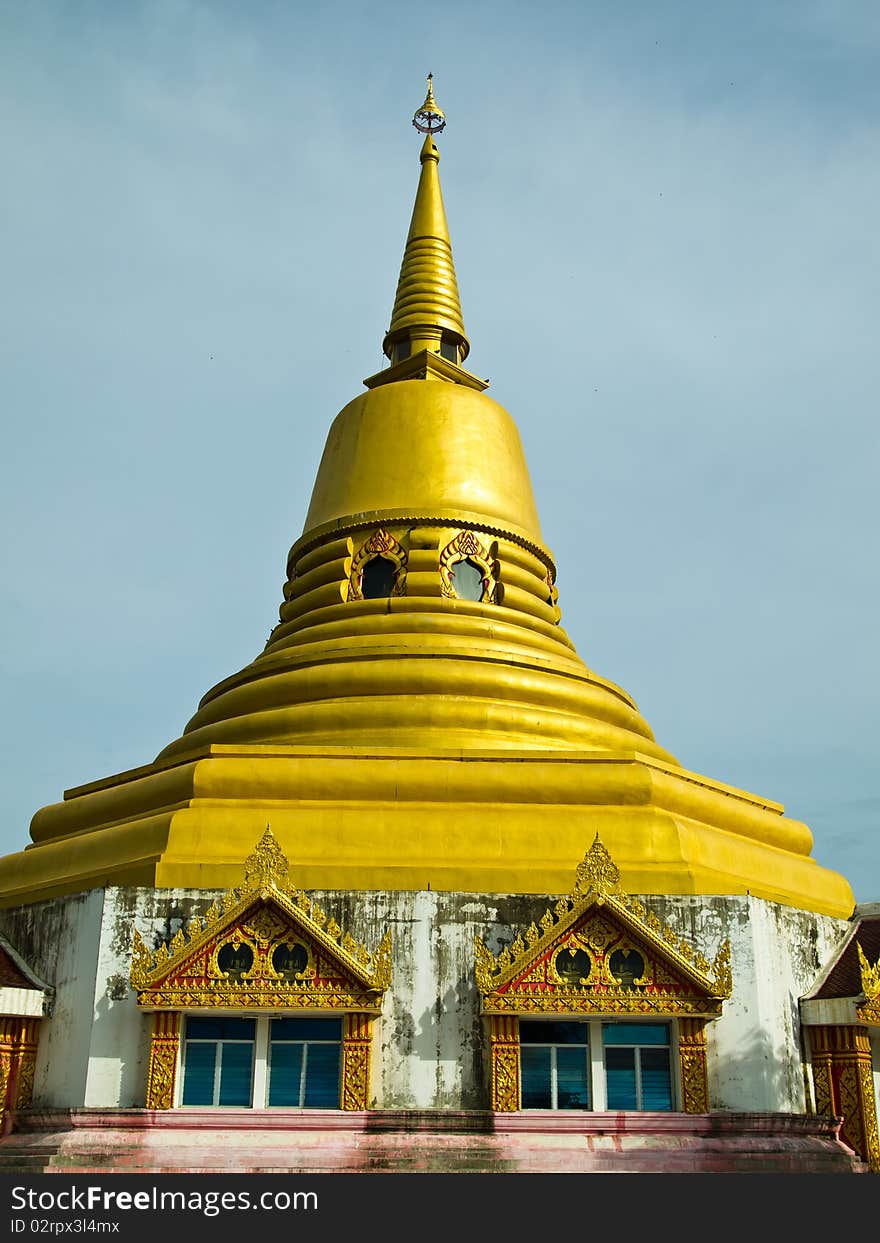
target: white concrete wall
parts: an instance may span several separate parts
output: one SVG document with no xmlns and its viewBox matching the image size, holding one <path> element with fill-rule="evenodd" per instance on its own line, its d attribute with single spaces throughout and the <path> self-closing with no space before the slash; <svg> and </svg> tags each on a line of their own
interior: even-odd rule
<svg viewBox="0 0 880 1243">
<path fill-rule="evenodd" d="M 143 1105 L 145 1096 L 144 1033 L 144 1016 L 138 1012 L 128 980 L 132 948 L 133 926 L 138 913 L 137 890 L 110 888 L 106 893 L 97 960 L 92 1032 L 84 1105 L 92 1107 L 106 1107 L 109 1102 L 123 1106 Z"/>
<path fill-rule="evenodd" d="M 712 1105 L 729 1109 L 804 1111 L 803 1059 L 799 1042 L 799 1028 L 792 1024 L 792 1015 L 796 1013 L 797 999 L 786 958 L 787 947 L 777 941 L 772 918 L 768 919 L 767 903 L 747 898 L 741 909 L 747 918 L 736 921 L 731 939 L 735 991 L 731 1001 L 725 1004 L 723 1021 L 714 1026 Z"/>
<path fill-rule="evenodd" d="M 388 1108 L 481 1109 L 488 1105 L 482 1021 L 474 975 L 474 936 L 477 932 L 495 952 L 541 915 L 556 897 L 457 894 L 427 892 L 314 893 L 323 908 L 358 939 L 376 947 L 387 927 L 392 929 L 394 974 L 377 1030 L 373 1075 L 374 1106 Z M 39 1048 L 37 1104 L 107 1107 L 143 1105 L 151 1016 L 140 1013 L 128 982 L 134 927 L 152 948 L 220 896 L 217 892 L 115 888 L 0 914 L 0 925 L 22 954 L 57 989 L 56 1010 Z M 709 1030 L 710 1099 L 714 1109 L 802 1112 L 805 1107 L 797 1003 L 847 929 L 845 924 L 750 897 L 645 897 L 645 903 L 711 959 L 725 936 L 731 939 L 734 995 Z"/>
<path fill-rule="evenodd" d="M 733 996 L 724 1004 L 722 1017 L 708 1025 L 707 1034 L 711 1108 L 721 1110 L 803 1112 L 806 1107 L 798 1000 L 811 986 L 832 950 L 841 942 L 848 926 L 846 921 L 835 920 L 747 896 L 743 897 L 687 897 L 643 899 L 676 929 L 690 930 L 694 941 L 710 959 L 723 939 L 730 938 Z"/>
<path fill-rule="evenodd" d="M 96 969 L 105 891 L 96 890 L 87 893 L 51 900 L 28 907 L 0 911 L 0 927 L 16 950 L 39 975 L 56 989 L 51 1017 L 41 1019 L 34 1089 L 34 1105 L 69 1107 L 84 1104 L 89 1065 Z"/>
<path fill-rule="evenodd" d="M 107 888 L 97 958 L 93 1021 L 84 1104 L 91 1107 L 143 1107 L 145 1097 L 152 1015 L 141 1012 L 129 983 L 133 938 L 135 927 L 151 949 L 171 936 L 196 913 L 203 914 L 217 894 L 179 890 L 151 890 L 126 887 Z"/>
</svg>

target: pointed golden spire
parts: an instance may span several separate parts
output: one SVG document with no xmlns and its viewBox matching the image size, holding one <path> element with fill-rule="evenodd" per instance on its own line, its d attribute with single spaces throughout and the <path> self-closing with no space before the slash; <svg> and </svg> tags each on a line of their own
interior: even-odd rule
<svg viewBox="0 0 880 1243">
<path fill-rule="evenodd" d="M 421 171 L 389 329 L 383 342 L 383 351 L 394 363 L 426 349 L 456 363 L 462 363 L 471 349 L 465 332 L 438 170 L 439 152 L 433 137 L 445 127 L 445 116 L 435 101 L 430 73 L 426 99 L 414 116 L 413 124 L 426 135 L 420 154 Z"/>
</svg>

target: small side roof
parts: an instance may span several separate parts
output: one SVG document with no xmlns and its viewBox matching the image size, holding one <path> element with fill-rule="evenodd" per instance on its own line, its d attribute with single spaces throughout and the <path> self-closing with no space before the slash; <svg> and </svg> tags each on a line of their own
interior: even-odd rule
<svg viewBox="0 0 880 1243">
<path fill-rule="evenodd" d="M 869 963 L 876 963 L 880 957 L 880 903 L 867 903 L 856 907 L 851 927 L 843 941 L 826 964 L 810 991 L 804 995 L 804 1000 L 827 999 L 861 996 L 863 989 L 858 950 L 859 945 Z"/>
</svg>

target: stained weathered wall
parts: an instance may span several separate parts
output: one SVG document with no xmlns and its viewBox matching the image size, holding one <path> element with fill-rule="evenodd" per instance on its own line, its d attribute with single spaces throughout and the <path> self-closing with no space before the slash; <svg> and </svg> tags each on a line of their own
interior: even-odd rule
<svg viewBox="0 0 880 1243">
<path fill-rule="evenodd" d="M 474 976 L 474 934 L 478 933 L 495 953 L 541 914 L 557 897 L 457 894 L 437 892 L 314 892 L 315 899 L 359 940 L 377 946 L 386 928 L 392 928 L 394 974 L 378 1029 L 374 1061 L 374 1105 L 392 1109 L 483 1109 L 488 1105 L 479 1001 Z M 135 926 L 150 946 L 157 945 L 221 895 L 213 891 L 135 889 L 122 887 L 0 912 L 0 927 L 34 968 L 56 987 L 55 1016 L 45 1021 L 37 1074 L 36 1104 L 106 1107 L 143 1105 L 150 1018 L 140 1013 L 127 981 Z M 711 959 L 724 937 L 730 937 L 734 994 L 709 1030 L 710 1097 L 712 1109 L 803 1112 L 805 1101 L 797 1003 L 845 931 L 846 923 L 747 897 L 645 897 L 644 902 Z"/>
<path fill-rule="evenodd" d="M 3 911 L 0 927 L 15 949 L 41 977 L 55 988 L 51 1017 L 41 1019 L 34 1087 L 34 1105 L 75 1106 L 84 1104 L 92 1038 L 97 956 L 104 902 L 104 890 L 93 891 Z"/>
<path fill-rule="evenodd" d="M 652 897 L 644 899 L 660 916 L 710 955 L 725 937 L 730 939 L 734 994 L 725 1004 L 722 1018 L 708 1026 L 708 1050 L 711 1108 L 722 1110 L 774 1110 L 802 1112 L 806 1106 L 798 1005 L 798 998 L 810 988 L 822 966 L 846 933 L 847 923 L 750 897 Z"/>
</svg>

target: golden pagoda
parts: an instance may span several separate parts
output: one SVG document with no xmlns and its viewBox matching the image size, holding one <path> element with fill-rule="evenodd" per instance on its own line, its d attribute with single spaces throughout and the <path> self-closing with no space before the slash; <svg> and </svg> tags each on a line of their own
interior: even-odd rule
<svg viewBox="0 0 880 1243">
<path fill-rule="evenodd" d="M 429 83 L 428 96 L 413 120 L 424 136 L 418 186 L 384 350 L 388 363 L 338 415 L 330 428 L 301 535 L 290 550 L 278 624 L 257 658 L 207 692 L 181 735 L 144 766 L 69 790 L 32 818 L 30 847 L 0 861 L 0 904 L 11 906 L 109 885 L 220 890 L 232 884 L 268 820 L 304 887 L 336 890 L 425 890 L 517 894 L 562 894 L 596 832 L 617 863 L 627 892 L 645 894 L 751 895 L 825 915 L 847 918 L 855 905 L 847 880 L 813 861 L 810 829 L 784 816 L 781 805 L 686 770 L 657 742 L 630 695 L 586 666 L 560 624 L 555 561 L 544 543 L 520 438 L 510 414 L 485 393 L 487 384 L 465 367 L 469 353 L 439 177 L 438 135 L 445 123 Z"/>
</svg>

